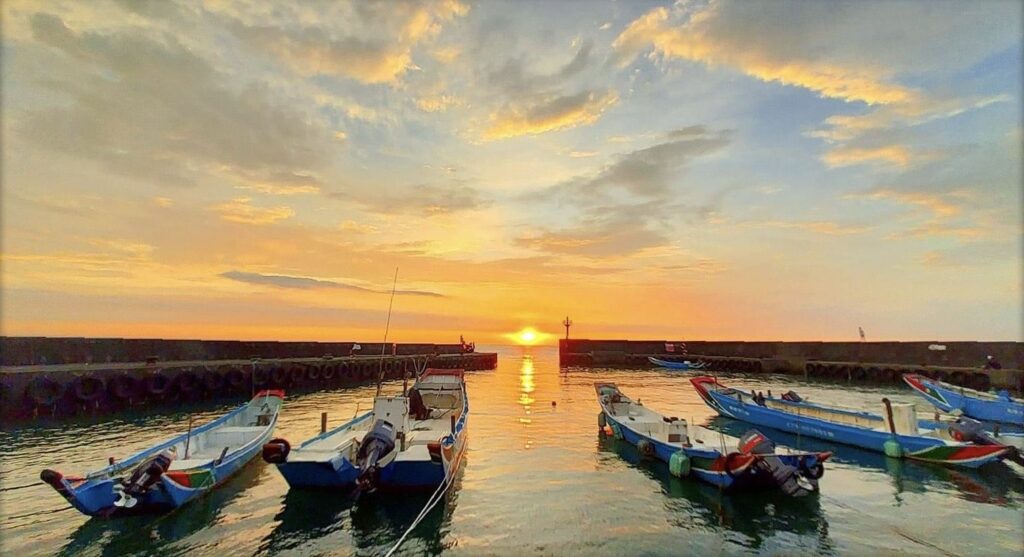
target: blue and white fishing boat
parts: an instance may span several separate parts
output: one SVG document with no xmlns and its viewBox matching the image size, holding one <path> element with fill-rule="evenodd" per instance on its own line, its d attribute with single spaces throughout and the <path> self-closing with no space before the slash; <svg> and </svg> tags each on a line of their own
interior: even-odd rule
<svg viewBox="0 0 1024 557">
<path fill-rule="evenodd" d="M 998 422 L 1024 426 L 1024 402 L 1014 400 L 1005 389 L 995 395 L 957 386 L 916 374 L 904 374 L 903 379 L 915 391 L 936 407 L 944 412 L 958 414 L 986 422 Z"/>
<path fill-rule="evenodd" d="M 41 479 L 55 489 L 75 508 L 86 515 L 108 517 L 136 514 L 163 512 L 182 506 L 217 487 L 257 456 L 264 443 L 272 436 L 284 397 L 284 391 L 268 390 L 259 393 L 248 403 L 213 421 L 117 462 L 112 458 L 109 466 L 82 476 L 64 475 L 48 468 L 40 474 Z"/>
<path fill-rule="evenodd" d="M 594 383 L 600 406 L 599 425 L 602 429 L 609 427 L 616 437 L 636 446 L 641 455 L 656 458 L 669 464 L 669 471 L 677 477 L 690 476 L 719 487 L 728 492 L 739 492 L 778 489 L 790 496 L 805 496 L 817 490 L 817 481 L 824 473 L 824 463 L 832 454 L 827 452 L 818 453 L 802 452 L 782 453 L 776 452 L 774 443 L 755 430 L 751 430 L 739 438 L 688 423 L 684 420 L 665 417 L 628 398 L 612 383 Z"/>
<path fill-rule="evenodd" d="M 722 385 L 713 377 L 701 376 L 690 380 L 704 401 L 721 415 L 745 421 L 749 423 L 882 452 L 891 457 L 911 459 L 949 465 L 976 467 L 1005 458 L 1016 451 L 1013 447 L 994 441 L 981 430 L 977 422 L 933 429 L 921 427 L 913 404 L 884 402 L 885 416 L 857 410 L 840 408 L 809 403 L 794 393 L 788 392 L 780 398 L 745 392 Z"/>
<path fill-rule="evenodd" d="M 427 369 L 406 392 L 398 396 L 376 396 L 372 410 L 340 426 L 305 441 L 293 450 L 285 439 L 273 439 L 264 446 L 263 456 L 266 461 L 274 464 L 292 488 L 331 488 L 371 492 L 378 488 L 386 490 L 429 490 L 451 480 L 461 463 L 467 444 L 467 424 L 469 409 L 463 370 Z"/>
<path fill-rule="evenodd" d="M 695 370 L 702 369 L 706 365 L 702 362 L 695 363 L 688 360 L 679 362 L 663 360 L 653 357 L 648 357 L 648 360 L 654 365 L 668 369 L 681 370 Z"/>
</svg>

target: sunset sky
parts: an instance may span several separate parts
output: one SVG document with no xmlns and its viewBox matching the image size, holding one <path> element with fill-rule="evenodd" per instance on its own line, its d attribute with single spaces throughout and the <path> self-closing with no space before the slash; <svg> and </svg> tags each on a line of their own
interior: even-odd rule
<svg viewBox="0 0 1024 557">
<path fill-rule="evenodd" d="M 380 340 L 395 269 L 399 268 L 391 337 L 395 341 L 509 342 L 508 334 L 532 326 L 549 343 L 568 314 L 579 337 L 781 340 L 854 340 L 861 325 L 870 340 L 1022 340 L 1022 2 L 459 2 L 5 1 L 2 5 L 2 334 L 20 335 L 312 340 Z"/>
</svg>

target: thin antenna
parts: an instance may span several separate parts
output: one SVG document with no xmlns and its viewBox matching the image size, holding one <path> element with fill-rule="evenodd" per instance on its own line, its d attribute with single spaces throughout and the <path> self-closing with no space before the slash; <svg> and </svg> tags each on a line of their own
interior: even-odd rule
<svg viewBox="0 0 1024 557">
<path fill-rule="evenodd" d="M 379 369 L 376 393 L 376 396 L 380 396 L 383 378 L 383 368 L 384 356 L 387 340 L 393 304 L 397 283 L 398 267 L 396 266 L 392 290 L 387 317 L 386 325 L 379 363 Z"/>
</svg>

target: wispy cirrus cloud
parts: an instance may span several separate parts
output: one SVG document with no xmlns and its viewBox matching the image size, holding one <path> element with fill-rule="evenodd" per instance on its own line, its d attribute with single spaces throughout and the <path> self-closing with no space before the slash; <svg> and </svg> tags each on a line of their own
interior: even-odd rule
<svg viewBox="0 0 1024 557">
<path fill-rule="evenodd" d="M 378 294 L 389 294 L 390 290 L 365 287 L 333 280 L 291 275 L 265 274 L 232 270 L 220 274 L 221 277 L 239 282 L 283 288 L 304 290 L 317 289 L 339 289 Z M 434 297 L 447 297 L 444 295 L 436 292 L 420 290 L 396 290 L 394 294 L 399 295 Z"/>
</svg>

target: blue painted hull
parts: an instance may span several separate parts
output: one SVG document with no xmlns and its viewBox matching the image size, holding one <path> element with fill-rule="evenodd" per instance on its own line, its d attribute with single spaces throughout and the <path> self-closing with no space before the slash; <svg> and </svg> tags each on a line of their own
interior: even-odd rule
<svg viewBox="0 0 1024 557">
<path fill-rule="evenodd" d="M 272 435 L 279 413 L 278 409 L 262 433 L 234 451 L 227 453 L 220 462 L 211 461 L 208 465 L 165 473 L 152 487 L 139 497 L 139 503 L 133 508 L 116 507 L 114 503 L 118 496 L 115 490 L 122 474 L 168 447 L 181 443 L 188 434 L 182 435 L 132 456 L 119 463 L 93 473 L 85 478 L 61 477 L 48 482 L 77 510 L 89 516 L 113 517 L 166 512 L 184 505 L 219 486 L 255 458 Z M 246 409 L 247 404 L 214 421 L 194 429 L 190 435 L 195 436 L 222 426 L 229 420 Z M 183 485 L 170 478 L 171 474 L 195 475 L 206 479 L 202 485 L 192 486 Z"/>
<path fill-rule="evenodd" d="M 974 445 L 952 446 L 938 438 L 915 435 L 893 434 L 889 432 L 833 422 L 821 419 L 789 413 L 759 405 L 697 384 L 701 377 L 691 380 L 706 403 L 721 415 L 741 420 L 753 424 L 884 453 L 886 440 L 894 439 L 898 442 L 905 456 L 909 458 L 975 468 L 1001 458 L 1004 453 L 997 447 L 984 448 Z M 778 403 L 783 403 L 799 408 L 817 408 L 875 419 L 885 424 L 881 417 L 866 412 L 848 411 L 809 404 L 772 399 Z M 962 454 L 955 454 L 957 449 L 962 450 Z"/>
<path fill-rule="evenodd" d="M 468 398 L 463 383 L 463 409 L 452 433 L 441 439 L 441 457 L 440 461 L 396 458 L 380 469 L 377 484 L 380 489 L 387 491 L 417 491 L 434 489 L 442 483 L 447 475 L 454 474 L 461 463 L 468 441 L 468 421 L 469 411 Z M 357 465 L 338 452 L 328 458 L 288 460 L 275 464 L 291 488 L 322 488 L 348 491 L 355 488 L 360 471 Z M 296 450 L 296 454 L 318 441 L 352 428 L 360 423 L 373 417 L 373 412 L 368 412 L 347 423 L 303 442 Z"/>
<path fill-rule="evenodd" d="M 648 360 L 653 364 L 663 368 L 683 371 L 701 369 L 701 367 L 695 366 L 693 364 L 684 362 L 676 362 L 664 360 L 652 357 L 648 357 Z"/>
<path fill-rule="evenodd" d="M 958 411 L 967 416 L 980 421 L 1024 425 L 1024 403 L 1014 401 L 1007 395 L 997 399 L 984 398 L 977 396 L 977 392 L 970 389 L 963 389 L 919 375 L 908 375 L 903 378 L 915 391 L 929 402 L 941 410 L 948 413 Z"/>
</svg>

